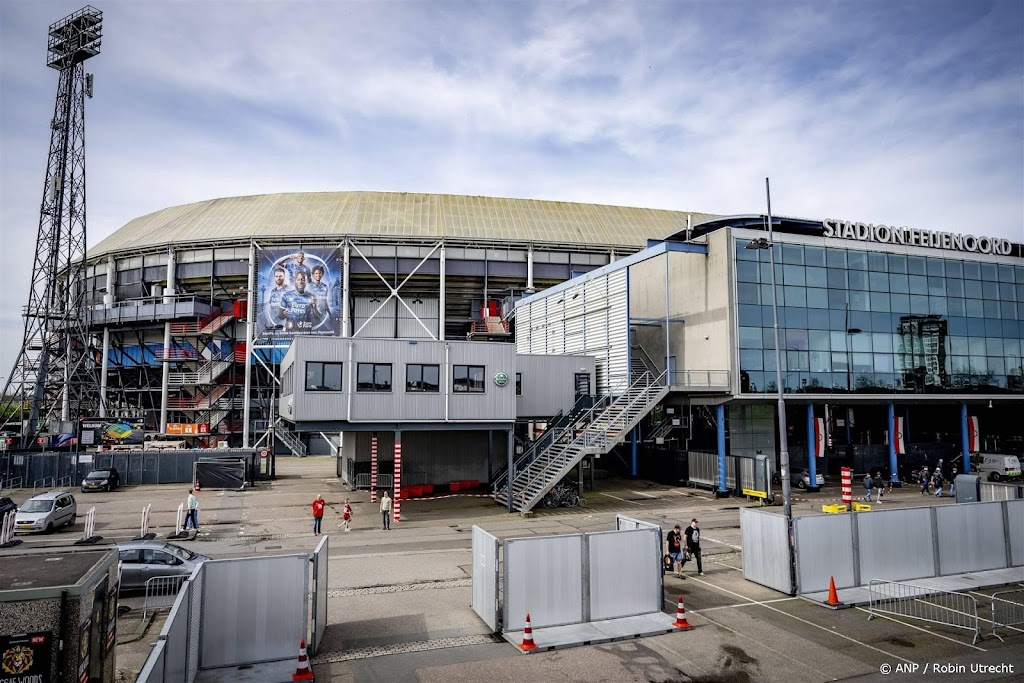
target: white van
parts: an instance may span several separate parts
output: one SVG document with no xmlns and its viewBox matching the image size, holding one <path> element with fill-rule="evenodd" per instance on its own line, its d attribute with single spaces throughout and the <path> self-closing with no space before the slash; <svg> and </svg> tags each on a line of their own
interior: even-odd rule
<svg viewBox="0 0 1024 683">
<path fill-rule="evenodd" d="M 986 476 L 991 481 L 999 481 L 1003 479 L 1020 477 L 1022 473 L 1020 462 L 1017 456 L 998 454 L 990 454 L 982 453 L 971 457 L 972 466 L 980 476 Z"/>
</svg>

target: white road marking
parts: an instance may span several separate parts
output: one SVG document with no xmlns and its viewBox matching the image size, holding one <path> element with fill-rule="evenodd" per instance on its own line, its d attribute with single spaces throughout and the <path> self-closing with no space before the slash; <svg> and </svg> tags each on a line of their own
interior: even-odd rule
<svg viewBox="0 0 1024 683">
<path fill-rule="evenodd" d="M 699 610 L 689 610 L 689 612 L 696 614 L 702 614 L 708 611 L 720 610 L 762 605 L 766 604 L 799 600 L 801 598 L 791 597 L 783 598 L 761 601 L 757 601 L 712 607 Z M 675 604 L 675 600 L 666 598 L 666 602 Z"/>
<path fill-rule="evenodd" d="M 635 505 L 639 505 L 639 503 L 621 498 L 607 493 L 601 492 L 596 492 L 601 495 L 618 500 L 622 502 Z"/>
<path fill-rule="evenodd" d="M 874 615 L 879 618 L 884 618 L 908 627 L 952 642 L 970 647 L 982 652 L 986 652 L 987 650 L 972 644 L 947 636 L 938 633 L 930 629 L 925 628 L 897 619 L 885 614 L 877 613 Z M 862 607 L 856 607 L 856 609 L 865 613 L 870 614 L 869 610 Z"/>
<path fill-rule="evenodd" d="M 732 548 L 736 550 L 742 550 L 742 546 L 735 545 L 731 544 L 712 538 L 708 536 L 704 533 L 702 533 L 700 538 L 722 545 Z"/>
<path fill-rule="evenodd" d="M 629 492 L 638 495 L 648 498 L 652 499 L 656 499 L 659 497 L 642 492 L 630 490 Z"/>
</svg>

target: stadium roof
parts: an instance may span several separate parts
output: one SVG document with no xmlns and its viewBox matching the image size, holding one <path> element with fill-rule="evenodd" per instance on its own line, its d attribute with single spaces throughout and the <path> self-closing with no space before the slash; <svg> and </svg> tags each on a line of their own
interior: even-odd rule
<svg viewBox="0 0 1024 683">
<path fill-rule="evenodd" d="M 146 249 L 171 243 L 197 244 L 254 238 L 321 239 L 351 235 L 419 239 L 445 237 L 466 240 L 606 246 L 645 247 L 648 239 L 656 239 L 684 228 L 689 214 L 694 224 L 715 216 L 711 214 L 564 202 L 450 195 L 359 191 L 347 192 L 290 193 L 222 198 L 168 208 L 134 219 L 90 249 L 89 258 L 112 252 Z"/>
</svg>

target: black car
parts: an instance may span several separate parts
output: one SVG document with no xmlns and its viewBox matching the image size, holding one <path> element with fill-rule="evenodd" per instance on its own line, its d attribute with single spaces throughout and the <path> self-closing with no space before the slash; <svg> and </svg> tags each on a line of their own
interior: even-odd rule
<svg viewBox="0 0 1024 683">
<path fill-rule="evenodd" d="M 7 513 L 15 511 L 18 507 L 10 497 L 0 497 L 0 519 L 3 519 Z"/>
<path fill-rule="evenodd" d="M 106 469 L 93 470 L 83 479 L 81 487 L 82 492 L 97 491 L 101 490 L 106 491 L 110 491 L 119 488 L 120 478 L 116 468 L 110 468 Z"/>
</svg>

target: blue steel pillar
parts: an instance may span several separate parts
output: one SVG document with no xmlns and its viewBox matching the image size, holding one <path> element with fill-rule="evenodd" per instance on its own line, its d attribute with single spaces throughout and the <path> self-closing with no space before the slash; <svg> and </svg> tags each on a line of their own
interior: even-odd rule
<svg viewBox="0 0 1024 683">
<path fill-rule="evenodd" d="M 631 449 L 631 476 L 634 477 L 638 476 L 638 436 L 639 424 L 630 431 Z"/>
<path fill-rule="evenodd" d="M 893 403 L 888 403 L 887 426 L 889 436 L 888 440 L 889 446 L 890 474 L 890 480 L 895 484 L 899 483 L 897 458 L 896 449 L 896 440 L 897 436 L 895 428 L 895 408 Z"/>
<path fill-rule="evenodd" d="M 815 429 L 815 416 L 813 404 L 808 404 L 807 409 L 807 432 L 808 454 L 808 491 L 816 491 L 820 489 L 816 484 L 816 461 L 817 447 Z"/>
<path fill-rule="evenodd" d="M 963 461 L 963 473 L 966 474 L 970 473 L 969 431 L 968 424 L 968 420 L 967 403 L 961 403 L 961 433 Z"/>
<path fill-rule="evenodd" d="M 726 455 L 725 409 L 724 403 L 717 406 L 717 441 L 718 463 L 718 494 L 722 496 L 727 495 L 727 491 L 726 482 L 727 478 Z"/>
</svg>

